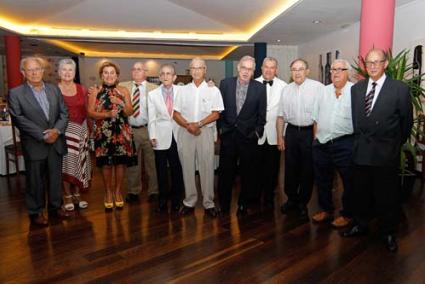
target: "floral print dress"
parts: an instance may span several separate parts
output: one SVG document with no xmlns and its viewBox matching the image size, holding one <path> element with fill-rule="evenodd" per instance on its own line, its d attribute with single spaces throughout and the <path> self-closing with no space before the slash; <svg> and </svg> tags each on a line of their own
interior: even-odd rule
<svg viewBox="0 0 425 284">
<path fill-rule="evenodd" d="M 101 167 L 107 165 L 122 165 L 132 166 L 138 163 L 134 145 L 132 131 L 127 118 L 120 107 L 115 104 L 112 104 L 110 99 L 112 96 L 116 96 L 124 101 L 123 96 L 115 92 L 114 93 L 115 86 L 103 86 L 96 98 L 96 112 L 109 111 L 118 108 L 119 112 L 117 118 L 108 118 L 96 120 L 95 127 L 95 144 L 96 166 Z"/>
</svg>

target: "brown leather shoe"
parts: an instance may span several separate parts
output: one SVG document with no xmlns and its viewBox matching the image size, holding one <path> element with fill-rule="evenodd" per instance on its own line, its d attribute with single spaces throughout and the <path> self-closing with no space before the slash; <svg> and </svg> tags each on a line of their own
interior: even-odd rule
<svg viewBox="0 0 425 284">
<path fill-rule="evenodd" d="M 332 226 L 336 227 L 337 228 L 341 228 L 346 226 L 350 224 L 352 220 L 349 218 L 343 217 L 345 216 L 341 216 L 339 217 L 332 222 Z"/>
<path fill-rule="evenodd" d="M 33 225 L 34 225 L 38 226 L 43 227 L 48 225 L 48 221 L 46 217 L 41 213 L 39 214 L 37 214 L 30 216 L 32 226 Z"/>
<path fill-rule="evenodd" d="M 312 217 L 313 221 L 318 222 L 323 222 L 331 220 L 333 217 L 332 215 L 327 212 L 323 211 L 317 213 Z"/>
</svg>

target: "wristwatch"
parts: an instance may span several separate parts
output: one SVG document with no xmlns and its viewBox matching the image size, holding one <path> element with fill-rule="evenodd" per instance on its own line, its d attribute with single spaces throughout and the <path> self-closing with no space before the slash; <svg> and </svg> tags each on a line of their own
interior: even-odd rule
<svg viewBox="0 0 425 284">
<path fill-rule="evenodd" d="M 201 126 L 205 125 L 201 122 L 203 121 L 199 121 L 198 123 L 198 127 L 201 128 L 203 127 Z"/>
</svg>

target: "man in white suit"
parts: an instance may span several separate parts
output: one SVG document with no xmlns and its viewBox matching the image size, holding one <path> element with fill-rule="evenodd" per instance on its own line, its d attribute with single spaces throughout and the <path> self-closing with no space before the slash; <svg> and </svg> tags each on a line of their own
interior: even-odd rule
<svg viewBox="0 0 425 284">
<path fill-rule="evenodd" d="M 148 122 L 149 137 L 154 150 L 159 192 L 158 212 L 168 211 L 168 200 L 171 199 L 171 209 L 177 212 L 180 208 L 182 192 L 183 192 L 183 180 L 182 169 L 178 154 L 176 139 L 179 126 L 173 119 L 173 106 L 177 90 L 179 86 L 172 85 L 177 77 L 174 66 L 170 64 L 165 64 L 161 66 L 159 75 L 161 83 L 160 87 L 148 93 L 149 124 Z M 170 167 L 172 184 L 170 188 L 168 182 L 168 171 L 167 162 Z"/>
<path fill-rule="evenodd" d="M 262 75 L 255 79 L 258 81 L 266 85 L 267 93 L 267 104 L 266 123 L 264 127 L 264 134 L 258 141 L 259 148 L 258 155 L 258 168 L 260 175 L 258 179 L 257 190 L 254 196 L 254 200 L 261 200 L 261 195 L 262 195 L 264 207 L 274 207 L 274 191 L 277 184 L 278 175 L 280 160 L 280 152 L 277 148 L 277 138 L 276 121 L 279 108 L 279 104 L 281 97 L 283 88 L 287 85 L 284 81 L 276 77 L 278 70 L 278 61 L 272 57 L 266 57 L 263 61 L 261 69 L 262 71 Z"/>
</svg>

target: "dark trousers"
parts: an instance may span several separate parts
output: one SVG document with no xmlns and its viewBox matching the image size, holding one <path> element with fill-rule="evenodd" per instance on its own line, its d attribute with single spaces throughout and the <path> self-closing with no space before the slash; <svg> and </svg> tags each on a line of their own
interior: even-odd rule
<svg viewBox="0 0 425 284">
<path fill-rule="evenodd" d="M 221 209 L 227 211 L 230 209 L 233 185 L 237 170 L 237 166 L 239 161 L 239 171 L 241 182 L 241 187 L 238 204 L 246 206 L 249 197 L 252 193 L 255 183 L 254 171 L 255 165 L 257 146 L 257 137 L 250 139 L 242 136 L 237 130 L 221 135 L 219 175 L 218 190 Z"/>
<path fill-rule="evenodd" d="M 62 199 L 61 201 L 62 194 L 62 156 L 57 153 L 53 146 L 49 148 L 48 156 L 42 160 L 30 160 L 29 157 L 25 156 L 26 177 L 26 185 L 25 200 L 29 215 L 39 214 L 42 213 L 45 207 L 45 197 L 46 199 L 45 189 L 48 188 L 48 211 L 55 211 L 61 208 Z"/>
<path fill-rule="evenodd" d="M 398 171 L 397 167 L 390 166 L 386 167 L 353 165 L 353 185 L 352 189 L 353 203 L 353 211 L 355 219 L 361 226 L 366 226 L 371 218 L 376 214 L 378 220 L 381 233 L 385 235 L 395 233 L 399 220 L 400 207 Z"/>
<path fill-rule="evenodd" d="M 300 207 L 305 207 L 308 203 L 311 197 L 313 185 L 313 168 L 312 151 L 313 131 L 313 127 L 299 127 L 288 124 L 286 131 L 285 140 L 285 194 L 287 195 L 289 204 L 296 205 Z"/>
<path fill-rule="evenodd" d="M 258 159 L 256 164 L 259 175 L 257 179 L 257 187 L 253 199 L 257 201 L 263 198 L 263 204 L 273 204 L 274 200 L 275 189 L 277 185 L 279 168 L 280 164 L 280 158 L 281 152 L 278 150 L 276 145 L 269 145 L 267 141 L 262 145 L 258 145 Z"/>
<path fill-rule="evenodd" d="M 335 170 L 337 170 L 341 177 L 344 188 L 342 199 L 342 206 L 341 215 L 345 217 L 352 218 L 352 213 L 350 208 L 351 178 L 352 151 L 353 147 L 353 135 L 349 135 L 337 138 L 322 145 L 317 139 L 313 143 L 313 151 L 314 173 L 316 183 L 318 191 L 318 196 L 319 206 L 325 211 L 329 213 L 333 213 L 334 209 L 333 199 L 332 195 L 333 183 L 335 175 Z"/>
<path fill-rule="evenodd" d="M 164 203 L 171 199 L 172 204 L 176 205 L 180 203 L 182 198 L 182 194 L 184 189 L 183 184 L 183 180 L 182 169 L 178 154 L 176 141 L 173 136 L 170 148 L 166 150 L 154 150 L 155 160 L 159 193 L 159 201 Z M 171 178 L 171 187 L 169 186 L 168 165 L 170 166 Z"/>
</svg>

